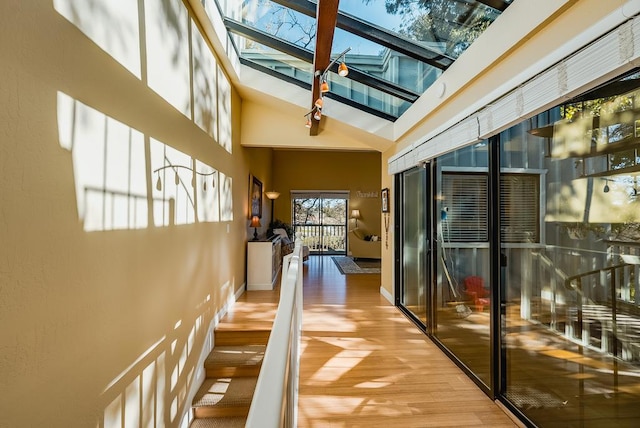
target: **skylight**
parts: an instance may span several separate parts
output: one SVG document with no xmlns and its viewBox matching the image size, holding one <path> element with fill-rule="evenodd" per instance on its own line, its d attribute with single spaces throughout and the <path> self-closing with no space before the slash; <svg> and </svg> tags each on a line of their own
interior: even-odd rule
<svg viewBox="0 0 640 428">
<path fill-rule="evenodd" d="M 352 47 L 346 58 L 351 73 L 345 79 L 329 72 L 329 79 L 332 89 L 328 96 L 390 120 L 396 120 L 439 77 L 508 6 L 513 0 L 341 0 L 338 7 L 338 16 L 331 49 L 332 59 L 347 48 Z M 216 0 L 225 17 L 225 25 L 231 34 L 243 64 L 309 89 L 313 82 L 313 66 L 317 27 L 316 14 L 317 2 L 306 0 L 245 0 L 241 2 L 228 0 Z"/>
</svg>

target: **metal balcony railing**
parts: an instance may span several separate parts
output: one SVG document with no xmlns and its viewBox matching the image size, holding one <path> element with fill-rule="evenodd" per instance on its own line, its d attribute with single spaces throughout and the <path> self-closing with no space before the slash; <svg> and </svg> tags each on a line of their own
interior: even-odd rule
<svg viewBox="0 0 640 428">
<path fill-rule="evenodd" d="M 311 254 L 346 254 L 346 225 L 308 224 L 301 225 L 295 224 L 293 225 L 296 237 L 302 237 L 303 245 L 308 246 Z"/>
</svg>

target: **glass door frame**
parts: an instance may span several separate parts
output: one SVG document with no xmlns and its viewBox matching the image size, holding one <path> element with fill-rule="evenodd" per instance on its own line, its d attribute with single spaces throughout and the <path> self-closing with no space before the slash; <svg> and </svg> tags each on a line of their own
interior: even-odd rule
<svg viewBox="0 0 640 428">
<path fill-rule="evenodd" d="M 292 226 L 296 235 L 298 228 L 315 227 L 319 228 L 319 232 L 318 237 L 319 249 L 316 249 L 314 243 L 309 241 L 307 237 L 303 238 L 305 245 L 309 245 L 311 250 L 310 255 L 346 255 L 348 251 L 347 234 L 349 218 L 348 217 L 350 201 L 348 193 L 344 192 L 337 193 L 317 192 L 310 191 L 303 194 L 291 194 Z M 344 241 L 343 239 L 344 250 L 329 252 L 324 249 L 325 243 L 324 217 L 323 200 L 343 200 L 345 205 L 345 212 L 343 222 L 332 226 L 342 228 L 344 232 Z M 299 199 L 317 199 L 319 202 L 318 209 L 319 223 L 310 225 L 296 223 L 295 201 Z"/>
<path fill-rule="evenodd" d="M 433 209 L 432 176 L 432 169 L 428 161 L 418 167 L 422 170 L 422 185 L 425 193 L 423 202 L 427 205 L 424 211 L 424 223 L 425 227 L 424 246 L 425 250 L 421 261 L 425 275 L 425 300 L 426 322 L 424 322 L 412 311 L 403 304 L 404 280 L 404 271 L 402 261 L 404 257 L 404 222 L 403 201 L 404 189 L 403 174 L 395 174 L 394 185 L 395 191 L 394 216 L 397 220 L 394 225 L 395 237 L 394 242 L 396 250 L 394 255 L 395 273 L 395 304 L 419 329 L 428 334 L 432 328 L 432 316 L 433 312 L 432 301 L 432 288 L 433 245 L 432 232 L 430 219 Z"/>
<path fill-rule="evenodd" d="M 489 216 L 489 280 L 497 284 L 490 300 L 489 340 L 490 366 L 489 383 L 485 384 L 450 350 L 436 338 L 437 324 L 437 302 L 435 296 L 437 285 L 436 265 L 437 261 L 436 241 L 438 212 L 435 198 L 437 194 L 437 171 L 438 167 L 437 158 L 422 163 L 421 167 L 426 169 L 425 179 L 426 229 L 427 248 L 424 259 L 426 276 L 427 320 L 426 324 L 422 323 L 413 313 L 402 305 L 403 275 L 403 197 L 403 174 L 395 174 L 395 193 L 395 249 L 394 259 L 395 269 L 395 305 L 412 321 L 457 365 L 493 400 L 497 399 L 506 386 L 506 366 L 502 352 L 502 336 L 506 306 L 504 285 L 501 280 L 500 216 Z M 500 206 L 500 143 L 499 134 L 488 140 L 489 151 L 488 180 L 488 198 L 489 212 L 499 212 Z"/>
</svg>

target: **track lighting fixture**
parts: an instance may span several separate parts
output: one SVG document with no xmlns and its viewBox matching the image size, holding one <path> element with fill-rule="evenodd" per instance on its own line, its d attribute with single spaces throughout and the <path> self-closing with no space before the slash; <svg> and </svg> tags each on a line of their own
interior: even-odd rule
<svg viewBox="0 0 640 428">
<path fill-rule="evenodd" d="M 194 170 L 193 168 L 181 165 L 175 165 L 169 164 L 154 170 L 153 173 L 157 173 L 158 177 L 156 183 L 156 190 L 161 191 L 162 189 L 162 183 L 160 175 L 160 171 L 168 168 L 172 168 L 175 174 L 174 177 L 174 183 L 179 186 L 180 182 L 180 177 L 178 173 L 178 169 L 182 168 L 191 171 L 194 175 L 191 182 L 192 187 L 195 187 L 195 175 L 199 175 L 204 177 L 213 176 L 218 172 L 214 171 L 209 173 L 204 173 Z M 207 189 L 207 183 L 206 178 L 203 183 L 203 190 L 206 191 Z M 215 188 L 215 177 L 213 177 L 212 184 L 212 188 Z"/>
<path fill-rule="evenodd" d="M 311 116 L 313 113 L 313 119 L 318 121 L 322 118 L 323 98 L 324 94 L 330 91 L 330 87 L 327 79 L 328 73 L 331 68 L 338 60 L 343 59 L 338 68 L 338 75 L 343 77 L 348 75 L 348 68 L 345 62 L 346 61 L 345 54 L 352 49 L 349 47 L 333 59 L 329 64 L 324 71 L 318 70 L 313 75 L 318 78 L 320 87 L 319 88 L 320 96 L 314 103 L 313 109 L 304 116 L 308 118 L 305 124 L 306 128 L 311 128 L 312 124 L 311 120 Z"/>
<path fill-rule="evenodd" d="M 315 116 L 322 110 L 315 106 L 314 106 L 312 110 L 306 113 L 304 116 L 307 119 L 305 125 L 308 129 L 312 127 L 312 122 L 311 117 L 315 118 L 313 119 L 320 120 Z"/>
</svg>

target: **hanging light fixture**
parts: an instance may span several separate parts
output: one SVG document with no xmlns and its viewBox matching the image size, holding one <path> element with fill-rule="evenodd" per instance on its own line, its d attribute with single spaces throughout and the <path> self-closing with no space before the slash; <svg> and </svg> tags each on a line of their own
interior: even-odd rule
<svg viewBox="0 0 640 428">
<path fill-rule="evenodd" d="M 320 87 L 320 92 L 323 93 L 329 92 L 330 89 L 327 80 L 323 80 Z"/>
<path fill-rule="evenodd" d="M 323 101 L 322 97 L 319 97 L 315 102 L 315 104 L 314 104 L 317 109 L 322 109 L 323 105 Z"/>
<path fill-rule="evenodd" d="M 322 115 L 321 111 L 318 109 L 317 108 L 313 116 L 315 120 L 319 121 L 321 119 Z"/>
</svg>

